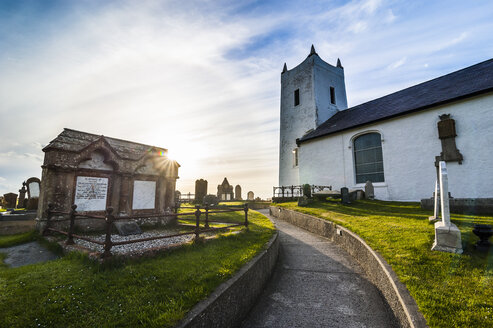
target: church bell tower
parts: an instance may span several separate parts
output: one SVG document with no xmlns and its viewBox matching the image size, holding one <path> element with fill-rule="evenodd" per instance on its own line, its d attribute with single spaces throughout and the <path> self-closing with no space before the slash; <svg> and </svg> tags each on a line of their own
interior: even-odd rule
<svg viewBox="0 0 493 328">
<path fill-rule="evenodd" d="M 339 111 L 347 109 L 347 101 L 344 77 L 344 70 L 339 59 L 336 66 L 332 66 L 321 59 L 316 52 L 313 44 L 310 53 L 304 61 L 289 71 L 285 63 L 281 74 L 280 139 L 279 180 L 279 186 L 301 185 L 304 181 L 299 181 L 299 165 L 300 151 L 295 141 L 308 132 L 316 128 Z"/>
</svg>

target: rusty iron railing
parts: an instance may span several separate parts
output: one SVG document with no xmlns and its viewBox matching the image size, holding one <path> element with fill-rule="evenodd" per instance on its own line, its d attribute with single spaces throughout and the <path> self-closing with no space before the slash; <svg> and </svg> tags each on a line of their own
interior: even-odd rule
<svg viewBox="0 0 493 328">
<path fill-rule="evenodd" d="M 192 207 L 180 207 L 183 209 L 196 209 L 192 212 L 172 213 L 144 214 L 118 217 L 114 215 L 112 206 L 107 208 L 104 216 L 98 215 L 81 214 L 76 211 L 77 205 L 71 205 L 71 212 L 54 211 L 54 205 L 50 203 L 47 210 L 45 211 L 46 225 L 43 231 L 43 235 L 47 235 L 51 232 L 62 234 L 67 236 L 66 245 L 74 244 L 74 238 L 84 240 L 99 245 L 103 246 L 102 258 L 108 258 L 112 256 L 111 250 L 113 246 L 117 246 L 160 239 L 169 238 L 193 234 L 195 242 L 200 239 L 200 234 L 228 229 L 240 226 L 244 226 L 248 231 L 248 213 L 249 209 L 246 203 L 240 207 L 236 206 L 224 207 L 226 206 L 212 207 L 206 204 L 203 208 L 199 205 Z M 170 235 L 161 235 L 150 237 L 116 242 L 112 241 L 112 226 L 115 221 L 122 220 L 127 220 L 156 217 L 163 217 L 163 216 L 180 218 L 185 220 L 187 216 L 194 216 L 195 229 L 191 232 L 186 232 Z M 74 233 L 76 220 L 97 219 L 105 221 L 105 238 L 104 242 L 99 241 L 88 237 L 79 235 Z M 244 211 L 244 221 L 240 223 L 222 222 L 209 220 L 209 215 L 212 214 L 233 212 Z M 63 222 L 70 221 L 69 229 L 66 231 L 52 227 L 54 222 Z M 53 220 L 54 215 L 66 215 L 68 218 Z M 227 224 L 223 227 L 210 227 L 210 223 Z M 200 227 L 202 214 L 205 214 L 204 227 Z"/>
</svg>

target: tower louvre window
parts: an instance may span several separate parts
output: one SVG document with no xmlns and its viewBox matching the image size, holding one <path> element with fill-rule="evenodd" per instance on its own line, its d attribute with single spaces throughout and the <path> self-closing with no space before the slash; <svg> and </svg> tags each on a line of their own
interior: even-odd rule
<svg viewBox="0 0 493 328">
<path fill-rule="evenodd" d="M 335 93 L 335 89 L 334 87 L 330 87 L 330 100 L 331 104 L 336 104 Z"/>
<path fill-rule="evenodd" d="M 298 166 L 298 148 L 294 148 L 292 152 L 293 152 L 293 166 L 296 167 Z"/>
<path fill-rule="evenodd" d="M 294 106 L 296 106 L 300 104 L 300 98 L 299 89 L 296 89 L 294 92 Z"/>
</svg>

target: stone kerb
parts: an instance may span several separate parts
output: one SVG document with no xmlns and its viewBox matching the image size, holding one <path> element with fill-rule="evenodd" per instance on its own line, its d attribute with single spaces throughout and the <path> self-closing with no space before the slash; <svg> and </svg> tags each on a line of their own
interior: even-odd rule
<svg viewBox="0 0 493 328">
<path fill-rule="evenodd" d="M 357 260 L 365 272 L 369 280 L 380 290 L 402 327 L 410 327 L 414 328 L 427 327 L 426 321 L 418 308 L 416 303 L 405 286 L 399 280 L 395 273 L 384 259 L 370 247 L 360 237 L 349 230 L 334 223 L 326 220 L 283 208 L 271 206 L 270 211 L 271 215 L 307 230 L 327 238 L 347 251 L 353 257 Z"/>
<path fill-rule="evenodd" d="M 239 326 L 257 300 L 273 272 L 277 261 L 279 249 L 279 242 L 278 233 L 276 232 L 268 243 L 266 249 L 256 256 L 248 263 L 244 266 L 230 279 L 219 286 L 207 299 L 200 302 L 175 326 L 176 328 L 215 327 L 235 327 Z"/>
</svg>

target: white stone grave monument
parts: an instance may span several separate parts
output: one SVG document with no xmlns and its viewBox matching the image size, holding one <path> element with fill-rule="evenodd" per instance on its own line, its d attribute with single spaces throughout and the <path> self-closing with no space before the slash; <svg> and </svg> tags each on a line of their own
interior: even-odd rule
<svg viewBox="0 0 493 328">
<path fill-rule="evenodd" d="M 462 252 L 461 234 L 459 229 L 450 220 L 449 194 L 448 191 L 448 178 L 446 164 L 444 161 L 439 161 L 440 192 L 441 216 L 442 220 L 435 223 L 435 240 L 431 249 L 434 250 L 461 254 Z"/>
</svg>

